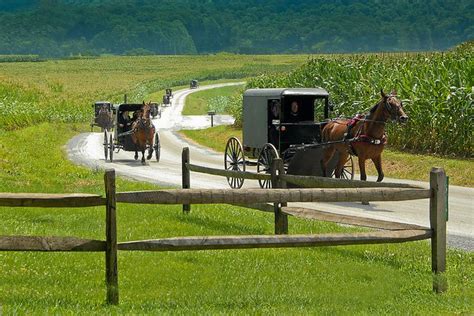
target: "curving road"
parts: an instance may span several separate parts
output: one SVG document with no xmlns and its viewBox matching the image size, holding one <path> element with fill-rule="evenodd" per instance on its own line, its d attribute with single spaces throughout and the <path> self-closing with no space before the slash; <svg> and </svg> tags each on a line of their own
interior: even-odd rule
<svg viewBox="0 0 474 316">
<path fill-rule="evenodd" d="M 160 163 L 150 160 L 144 167 L 140 162 L 133 159 L 134 153 L 122 151 L 114 155 L 114 162 L 105 162 L 103 151 L 103 133 L 86 133 L 80 134 L 71 139 L 67 145 L 67 151 L 69 159 L 78 164 L 94 169 L 114 168 L 118 174 L 132 179 L 170 186 L 181 186 L 181 152 L 183 147 L 190 147 L 190 160 L 197 164 L 212 167 L 223 168 L 223 154 L 214 152 L 180 136 L 177 131 L 183 129 L 198 129 L 210 126 L 210 118 L 206 116 L 181 116 L 186 96 L 193 92 L 225 86 L 243 84 L 237 83 L 218 84 L 203 86 L 196 90 L 183 89 L 175 92 L 172 106 L 164 109 L 161 118 L 153 121 L 160 133 L 162 149 Z M 336 213 L 429 226 L 429 200 L 424 200 L 400 202 L 371 202 L 368 206 L 357 203 L 310 203 L 312 208 Z M 474 251 L 474 189 L 455 186 L 450 186 L 449 206 L 450 210 L 448 226 L 448 246 L 470 251 Z M 191 185 L 195 188 L 227 188 L 228 184 L 225 178 L 195 173 L 191 173 Z M 230 116 L 219 115 L 214 117 L 215 125 L 232 124 L 233 120 Z M 259 187 L 257 182 L 246 180 L 244 187 L 251 188 Z M 428 187 L 428 183 L 406 180 L 402 181 Z M 402 182 L 395 179 L 386 179 L 387 182 Z M 369 177 L 370 182 L 376 180 Z M 307 203 L 303 206 L 308 207 Z"/>
</svg>

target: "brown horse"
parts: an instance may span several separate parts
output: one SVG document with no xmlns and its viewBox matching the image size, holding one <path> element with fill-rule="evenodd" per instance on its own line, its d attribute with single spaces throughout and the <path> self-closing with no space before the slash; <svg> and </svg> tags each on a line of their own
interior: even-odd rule
<svg viewBox="0 0 474 316">
<path fill-rule="evenodd" d="M 326 172 L 328 163 L 336 152 L 339 151 L 339 159 L 335 171 L 336 178 L 340 178 L 344 164 L 348 160 L 350 153 L 358 157 L 360 172 L 360 179 L 365 181 L 367 178 L 365 167 L 365 161 L 370 158 L 376 167 L 378 174 L 377 182 L 382 181 L 384 177 L 381 160 L 381 154 L 386 143 L 385 125 L 388 120 L 403 123 L 407 123 L 408 117 L 404 112 L 402 102 L 397 98 L 396 91 L 392 91 L 388 96 L 381 90 L 381 99 L 370 111 L 368 115 L 359 115 L 351 120 L 337 119 L 330 122 L 323 128 L 322 134 L 324 142 L 339 141 L 346 139 L 349 141 L 331 145 L 325 150 L 322 162 L 323 175 L 327 176 Z"/>
<path fill-rule="evenodd" d="M 153 140 L 155 132 L 155 128 L 153 124 L 150 117 L 151 108 L 150 103 L 143 102 L 143 105 L 136 120 L 132 123 L 132 135 L 131 133 L 132 140 L 136 146 L 135 159 L 138 159 L 138 151 L 142 151 L 142 158 L 141 160 L 142 164 L 145 164 L 145 159 L 144 155 L 148 145 L 149 150 L 147 160 L 151 159 L 153 152 Z"/>
</svg>

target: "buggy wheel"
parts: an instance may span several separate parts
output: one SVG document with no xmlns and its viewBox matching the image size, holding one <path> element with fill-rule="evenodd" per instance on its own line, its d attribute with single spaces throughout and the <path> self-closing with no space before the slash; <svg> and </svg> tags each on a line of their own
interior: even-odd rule
<svg viewBox="0 0 474 316">
<path fill-rule="evenodd" d="M 353 160 L 352 155 L 349 155 L 349 156 L 343 167 L 343 168 L 341 172 L 341 179 L 353 180 L 354 178 L 354 164 Z M 335 169 L 331 175 L 331 177 L 335 178 Z"/>
<path fill-rule="evenodd" d="M 154 146 L 156 161 L 158 162 L 160 161 L 161 147 L 160 141 L 159 134 L 158 132 L 155 133 L 154 142 Z"/>
<path fill-rule="evenodd" d="M 240 171 L 245 171 L 246 165 L 245 158 L 242 145 L 238 139 L 234 137 L 231 137 L 226 144 L 224 160 L 224 164 L 225 170 Z M 227 180 L 231 188 L 236 189 L 241 188 L 244 182 L 244 178 L 239 178 L 227 177 Z"/>
<path fill-rule="evenodd" d="M 278 153 L 275 147 L 271 143 L 267 143 L 261 150 L 257 162 L 257 173 L 261 173 L 270 174 L 271 172 L 271 168 L 273 160 L 279 157 Z M 272 188 L 271 180 L 258 180 L 261 188 Z"/>
<path fill-rule="evenodd" d="M 109 159 L 112 163 L 113 159 L 114 147 L 113 136 L 114 135 L 110 134 L 109 143 Z"/>
<path fill-rule="evenodd" d="M 108 156 L 109 147 L 108 144 L 108 138 L 107 131 L 104 131 L 104 143 L 103 141 L 104 153 L 105 159 L 107 162 Z"/>
</svg>

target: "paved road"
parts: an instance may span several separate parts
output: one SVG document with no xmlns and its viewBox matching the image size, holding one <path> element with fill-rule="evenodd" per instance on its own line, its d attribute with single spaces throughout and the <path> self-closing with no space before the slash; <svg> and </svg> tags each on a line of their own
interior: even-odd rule
<svg viewBox="0 0 474 316">
<path fill-rule="evenodd" d="M 229 85 L 236 85 L 242 83 L 232 83 L 203 86 L 196 90 L 180 90 L 175 92 L 172 106 L 164 109 L 162 117 L 154 121 L 160 132 L 162 148 L 160 163 L 150 160 L 145 167 L 138 161 L 134 161 L 132 152 L 121 152 L 114 155 L 114 163 L 104 161 L 102 141 L 103 137 L 101 133 L 83 133 L 71 139 L 67 146 L 69 159 L 77 163 L 95 169 L 114 168 L 118 174 L 130 178 L 170 186 L 179 186 L 181 182 L 181 152 L 183 147 L 190 147 L 190 158 L 192 162 L 200 165 L 223 168 L 223 155 L 198 145 L 181 137 L 176 131 L 183 129 L 191 129 L 204 128 L 210 126 L 210 118 L 206 116 L 182 116 L 181 113 L 186 96 L 193 92 Z M 367 206 L 356 203 L 311 203 L 310 207 L 321 210 L 343 214 L 429 226 L 429 200 L 424 200 L 400 202 L 372 202 Z M 449 206 L 450 210 L 448 226 L 448 246 L 473 251 L 474 247 L 474 189 L 455 186 L 450 186 Z M 191 185 L 195 188 L 224 188 L 228 186 L 225 178 L 201 174 L 191 173 Z M 228 116 L 216 116 L 214 124 L 230 124 L 234 121 Z M 254 181 L 246 180 L 244 187 L 255 188 L 259 185 Z M 428 187 L 428 183 L 404 180 L 402 181 Z M 401 180 L 384 179 L 388 182 L 401 182 Z M 368 177 L 372 182 L 376 179 Z M 308 203 L 303 206 L 308 207 Z"/>
</svg>

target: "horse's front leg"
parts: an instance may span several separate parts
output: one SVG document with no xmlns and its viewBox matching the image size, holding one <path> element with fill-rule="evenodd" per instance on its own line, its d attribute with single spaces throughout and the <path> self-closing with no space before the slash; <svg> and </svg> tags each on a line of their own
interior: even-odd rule
<svg viewBox="0 0 474 316">
<path fill-rule="evenodd" d="M 134 159 L 137 160 L 138 158 L 138 152 L 136 149 L 135 152 Z"/>
<path fill-rule="evenodd" d="M 367 177 L 365 168 L 365 164 L 366 158 L 364 157 L 359 156 L 358 160 L 359 164 L 360 174 L 360 180 L 365 181 L 367 180 Z M 369 202 L 367 201 L 362 201 L 362 204 L 365 205 L 369 205 Z"/>
<path fill-rule="evenodd" d="M 381 182 L 384 178 L 384 174 L 382 168 L 381 155 L 378 156 L 372 159 L 372 160 L 375 166 L 378 173 L 378 175 L 377 182 Z"/>
<path fill-rule="evenodd" d="M 365 181 L 367 180 L 367 177 L 365 168 L 365 164 L 366 158 L 364 157 L 360 157 L 360 155 L 358 159 L 360 174 L 360 180 Z"/>
<path fill-rule="evenodd" d="M 152 157 L 154 151 L 153 147 L 153 143 L 152 141 L 149 143 L 147 160 L 150 160 Z"/>
<path fill-rule="evenodd" d="M 141 149 L 142 157 L 141 162 L 142 164 L 146 164 L 145 157 L 145 149 L 143 149 L 142 151 Z"/>
</svg>

